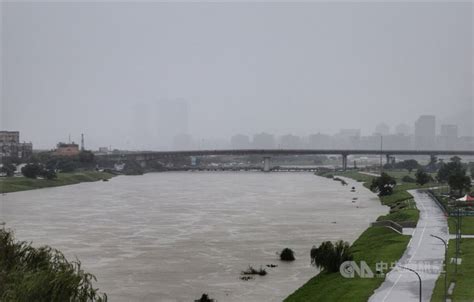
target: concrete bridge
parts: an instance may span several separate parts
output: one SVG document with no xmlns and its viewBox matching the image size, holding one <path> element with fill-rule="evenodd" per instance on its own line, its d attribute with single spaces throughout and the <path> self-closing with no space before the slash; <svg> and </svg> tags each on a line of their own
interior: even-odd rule
<svg viewBox="0 0 474 302">
<path fill-rule="evenodd" d="M 160 160 L 189 157 L 216 156 L 248 156 L 253 155 L 262 157 L 264 163 L 263 168 L 264 171 L 270 171 L 271 167 L 271 158 L 277 156 L 304 155 L 339 155 L 342 159 L 342 166 L 343 170 L 347 170 L 347 159 L 349 155 L 379 155 L 385 156 L 388 163 L 393 156 L 400 155 L 423 156 L 474 156 L 474 150 L 400 150 L 348 149 L 225 149 L 221 150 L 201 150 L 179 151 L 146 151 L 128 152 L 109 154 L 96 154 L 97 158 L 109 161 L 120 162 L 131 160 L 138 162 L 143 165 L 146 165 L 146 162 Z"/>
</svg>

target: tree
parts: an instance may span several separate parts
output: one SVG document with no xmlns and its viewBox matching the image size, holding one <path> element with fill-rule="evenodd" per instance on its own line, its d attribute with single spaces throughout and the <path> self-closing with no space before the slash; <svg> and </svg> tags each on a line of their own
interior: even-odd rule
<svg viewBox="0 0 474 302">
<path fill-rule="evenodd" d="M 375 191 L 377 191 L 379 196 L 382 196 L 391 195 L 396 184 L 396 180 L 392 177 L 386 173 L 382 173 L 380 177 L 373 178 L 370 186 L 370 190 Z"/>
<path fill-rule="evenodd" d="M 30 163 L 21 168 L 21 172 L 23 175 L 25 177 L 34 179 L 41 175 L 43 169 L 42 165 L 35 163 Z"/>
<path fill-rule="evenodd" d="M 77 169 L 78 165 L 77 164 L 74 160 L 65 158 L 63 158 L 59 160 L 58 161 L 56 164 L 57 169 L 62 172 L 73 172 Z"/>
<path fill-rule="evenodd" d="M 81 151 L 79 154 L 79 161 L 83 163 L 93 163 L 95 158 L 94 155 L 91 151 Z"/>
<path fill-rule="evenodd" d="M 474 178 L 474 162 L 469 162 L 468 166 L 470 171 L 470 174 L 471 178 Z"/>
<path fill-rule="evenodd" d="M 14 174 L 16 170 L 16 166 L 12 163 L 8 162 L 6 162 L 2 164 L 4 165 L 0 168 L 0 173 L 5 173 L 7 177 L 15 176 L 14 175 Z"/>
<path fill-rule="evenodd" d="M 317 249 L 314 245 L 311 251 L 311 264 L 327 272 L 338 272 L 341 264 L 346 261 L 349 261 L 353 259 L 353 256 L 348 242 L 340 240 L 334 244 L 330 241 L 324 241 Z"/>
<path fill-rule="evenodd" d="M 471 187 L 471 177 L 470 177 L 466 175 L 466 171 L 464 169 L 462 170 L 458 170 L 454 173 L 449 176 L 448 181 L 449 186 L 454 190 L 458 190 L 460 196 L 463 195 L 464 190 L 465 191 L 469 191 Z"/>
<path fill-rule="evenodd" d="M 422 186 L 432 181 L 432 177 L 422 169 L 418 169 L 415 175 L 416 177 L 416 183 Z"/>
<path fill-rule="evenodd" d="M 437 174 L 437 180 L 444 183 L 447 182 L 450 176 L 455 174 L 464 173 L 461 171 L 465 170 L 463 167 L 461 162 L 456 160 L 453 160 L 447 163 L 443 163 L 440 167 Z"/>
<path fill-rule="evenodd" d="M 438 160 L 437 156 L 433 155 L 430 156 L 430 161 L 426 167 L 425 166 L 426 171 L 431 172 L 433 172 L 437 170 L 439 166 L 438 164 Z"/>
<path fill-rule="evenodd" d="M 409 159 L 402 162 L 403 168 L 407 169 L 409 172 L 410 174 L 415 168 L 416 170 L 419 166 L 419 165 L 417 161 L 413 159 Z"/>
</svg>

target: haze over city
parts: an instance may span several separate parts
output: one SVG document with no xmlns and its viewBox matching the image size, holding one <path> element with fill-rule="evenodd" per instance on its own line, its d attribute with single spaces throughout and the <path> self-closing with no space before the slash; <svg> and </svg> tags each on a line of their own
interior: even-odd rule
<svg viewBox="0 0 474 302">
<path fill-rule="evenodd" d="M 316 133 L 336 134 L 342 129 L 360 129 L 363 135 L 373 135 L 378 124 L 385 123 L 394 134 L 398 124 L 408 124 L 413 134 L 414 123 L 420 115 L 436 115 L 438 135 L 442 124 L 459 125 L 459 136 L 473 136 L 473 56 L 472 3 L 336 3 L 258 3 L 189 4 L 181 3 L 22 3 L 2 2 L 2 58 L 1 129 L 20 130 L 22 140 L 31 141 L 36 148 L 51 149 L 60 141 L 67 141 L 69 133 L 77 143 L 85 132 L 87 147 L 96 149 L 101 146 L 126 149 L 172 149 L 172 136 L 189 133 L 197 142 L 212 141 L 216 145 L 239 133 L 250 136 L 263 132 L 279 136 L 290 134 L 305 137 Z"/>
<path fill-rule="evenodd" d="M 0 1 L 0 301 L 35 302 L 67 301 L 74 302 L 186 301 L 205 302 L 363 302 L 474 301 L 474 26 L 474 2 L 420 1 L 253 2 L 249 1 L 199 2 L 34 0 L 30 1 Z"/>
</svg>

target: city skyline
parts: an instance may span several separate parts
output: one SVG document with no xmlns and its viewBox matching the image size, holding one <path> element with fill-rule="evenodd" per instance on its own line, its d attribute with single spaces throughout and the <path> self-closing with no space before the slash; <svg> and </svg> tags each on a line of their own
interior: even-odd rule
<svg viewBox="0 0 474 302">
<path fill-rule="evenodd" d="M 72 135 L 86 134 L 89 146 L 113 145 L 119 148 L 157 147 L 157 128 L 147 135 L 134 125 L 156 118 L 155 104 L 162 99 L 184 99 L 188 104 L 188 135 L 206 139 L 228 138 L 237 133 L 251 135 L 261 132 L 306 136 L 317 132 L 335 134 L 341 129 L 356 128 L 371 135 L 376 124 L 384 122 L 394 128 L 399 123 L 411 125 L 422 114 L 437 115 L 439 124 L 459 124 L 459 135 L 473 135 L 472 61 L 472 16 L 469 3 L 352 3 L 344 4 L 316 3 L 239 3 L 186 5 L 178 3 L 100 3 L 96 4 L 28 3 L 2 2 L 1 68 L 2 84 L 1 128 L 21 131 L 23 138 L 44 149 Z M 174 122 L 180 117 L 170 115 L 169 119 Z M 150 108 L 139 109 L 142 103 Z"/>
<path fill-rule="evenodd" d="M 185 120 L 177 121 L 177 127 L 172 132 L 164 134 L 159 131 L 152 135 L 154 125 L 157 125 L 157 120 L 146 118 L 142 119 L 137 127 L 133 128 L 137 137 L 143 136 L 156 139 L 160 144 L 152 145 L 155 141 L 151 140 L 148 145 L 132 145 L 127 148 L 113 146 L 105 141 L 98 145 L 91 144 L 87 140 L 87 146 L 92 150 L 111 150 L 115 149 L 130 150 L 189 150 L 212 149 L 326 149 L 377 149 L 381 147 L 388 150 L 404 149 L 423 150 L 465 150 L 474 149 L 474 137 L 460 135 L 458 125 L 454 124 L 439 124 L 435 116 L 427 115 L 421 115 L 414 121 L 413 126 L 402 123 L 398 124 L 394 127 L 382 122 L 376 125 L 372 132 L 365 133 L 356 128 L 339 129 L 338 133 L 332 134 L 319 132 L 306 135 L 296 135 L 291 133 L 277 134 L 263 131 L 248 134 L 242 133 L 237 133 L 227 137 L 214 138 L 204 137 L 195 137 L 186 132 L 187 124 Z M 162 100 L 162 104 L 156 108 L 163 110 L 161 114 L 176 110 L 187 112 L 186 102 L 179 100 L 179 106 L 163 109 L 163 104 L 170 104 L 170 100 Z M 68 135 L 66 139 L 60 139 L 56 142 L 79 142 L 75 135 Z M 53 149 L 52 145 L 45 148 L 34 145 L 38 149 Z M 160 135 L 167 138 L 167 144 L 162 140 L 158 139 Z M 138 121 L 135 115 L 131 121 Z M 150 109 L 147 105 L 141 108 Z"/>
</svg>

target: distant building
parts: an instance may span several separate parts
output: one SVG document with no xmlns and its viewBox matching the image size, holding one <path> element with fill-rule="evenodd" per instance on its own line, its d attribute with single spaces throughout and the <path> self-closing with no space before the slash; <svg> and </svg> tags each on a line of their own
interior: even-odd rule
<svg viewBox="0 0 474 302">
<path fill-rule="evenodd" d="M 18 158 L 24 160 L 28 159 L 32 154 L 33 150 L 32 143 L 25 143 L 27 142 L 20 143 L 20 135 L 19 131 L 0 131 L 0 154 L 2 158 L 7 157 Z"/>
<path fill-rule="evenodd" d="M 418 150 L 425 150 L 434 149 L 436 144 L 436 120 L 435 116 L 429 115 L 421 115 L 415 123 L 415 148 Z"/>
<path fill-rule="evenodd" d="M 390 131 L 390 127 L 386 124 L 385 123 L 381 123 L 377 125 L 375 129 L 374 135 L 385 136 L 389 135 Z"/>
<path fill-rule="evenodd" d="M 341 129 L 334 137 L 334 147 L 337 148 L 341 149 L 346 148 L 356 148 L 354 149 L 360 148 L 361 144 L 361 133 L 360 129 Z"/>
<path fill-rule="evenodd" d="M 395 134 L 399 135 L 403 135 L 408 136 L 411 134 L 411 129 L 409 125 L 403 123 L 398 125 L 395 128 Z"/>
<path fill-rule="evenodd" d="M 246 135 L 238 134 L 231 137 L 231 147 L 234 149 L 249 149 L 250 147 L 250 140 L 248 136 Z"/>
<path fill-rule="evenodd" d="M 301 137 L 289 134 L 288 135 L 284 135 L 281 137 L 280 138 L 280 142 L 279 147 L 283 149 L 296 149 L 301 148 L 302 144 L 302 142 Z"/>
<path fill-rule="evenodd" d="M 57 148 L 54 152 L 55 155 L 62 156 L 75 156 L 79 154 L 80 153 L 79 146 L 79 145 L 73 142 L 71 143 L 63 143 L 61 142 L 57 144 Z"/>
<path fill-rule="evenodd" d="M 273 135 L 266 133 L 262 133 L 258 134 L 255 134 L 253 138 L 253 142 L 252 143 L 254 148 L 261 149 L 270 149 L 275 148 L 275 140 Z"/>
<path fill-rule="evenodd" d="M 99 147 L 99 153 L 109 153 L 109 148 L 107 147 Z"/>
<path fill-rule="evenodd" d="M 331 136 L 324 134 L 319 133 L 317 134 L 311 134 L 308 138 L 308 147 L 311 149 L 328 149 L 332 148 L 332 142 L 333 140 Z"/>
<path fill-rule="evenodd" d="M 448 150 L 452 150 L 457 149 L 458 145 L 458 127 L 459 126 L 455 125 L 443 124 L 445 125 L 441 125 L 440 132 L 440 134 L 438 138 L 438 147 L 439 149 Z"/>
</svg>

